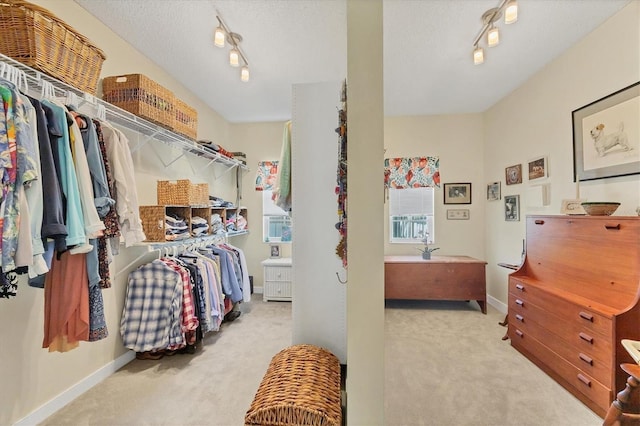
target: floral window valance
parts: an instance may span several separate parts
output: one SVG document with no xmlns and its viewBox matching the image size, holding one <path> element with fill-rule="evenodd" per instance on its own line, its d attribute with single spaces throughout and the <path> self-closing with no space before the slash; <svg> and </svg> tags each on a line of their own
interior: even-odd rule
<svg viewBox="0 0 640 426">
<path fill-rule="evenodd" d="M 414 157 L 410 158 L 389 158 L 384 160 L 384 177 L 385 187 L 399 189 L 425 187 L 440 187 L 439 162 L 439 157 Z"/>
<path fill-rule="evenodd" d="M 276 181 L 277 172 L 278 168 L 278 161 L 263 161 L 258 163 L 258 167 L 257 171 L 255 189 L 257 191 L 272 190 L 274 185 Z"/>
</svg>

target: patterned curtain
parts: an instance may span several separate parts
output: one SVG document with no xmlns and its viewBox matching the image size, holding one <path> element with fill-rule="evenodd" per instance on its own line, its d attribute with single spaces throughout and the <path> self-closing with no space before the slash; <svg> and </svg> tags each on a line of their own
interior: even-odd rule
<svg viewBox="0 0 640 426">
<path fill-rule="evenodd" d="M 258 167 L 257 171 L 255 189 L 256 191 L 271 190 L 273 189 L 273 185 L 276 183 L 276 179 L 278 166 L 278 161 L 263 161 L 258 163 Z"/>
<path fill-rule="evenodd" d="M 439 162 L 439 157 L 413 157 L 411 158 L 395 158 L 385 159 L 384 164 L 384 177 L 385 187 L 399 189 L 425 187 L 440 187 Z"/>
</svg>

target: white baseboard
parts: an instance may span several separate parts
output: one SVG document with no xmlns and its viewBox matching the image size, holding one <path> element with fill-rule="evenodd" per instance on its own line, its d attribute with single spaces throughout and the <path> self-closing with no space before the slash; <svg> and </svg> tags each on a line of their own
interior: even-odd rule
<svg viewBox="0 0 640 426">
<path fill-rule="evenodd" d="M 129 351 L 127 352 L 80 381 L 41 406 L 25 417 L 16 422 L 15 426 L 35 425 L 43 421 L 82 394 L 105 379 L 130 362 L 135 358 L 135 352 Z"/>
<path fill-rule="evenodd" d="M 502 302 L 499 300 L 489 295 L 487 295 L 487 301 L 489 305 L 490 305 L 500 312 L 504 314 L 507 314 L 508 309 L 507 305 Z"/>
<path fill-rule="evenodd" d="M 263 294 L 263 287 L 254 287 L 254 294 Z"/>
</svg>

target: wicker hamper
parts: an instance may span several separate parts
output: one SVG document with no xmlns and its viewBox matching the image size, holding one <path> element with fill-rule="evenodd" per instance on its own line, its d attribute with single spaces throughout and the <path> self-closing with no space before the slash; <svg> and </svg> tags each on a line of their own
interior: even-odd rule
<svg viewBox="0 0 640 426">
<path fill-rule="evenodd" d="M 102 82 L 103 98 L 104 100 L 125 110 L 169 129 L 173 129 L 175 122 L 175 96 L 172 92 L 144 75 L 140 74 L 129 74 L 127 75 L 105 77 Z"/>
<path fill-rule="evenodd" d="M 47 74 L 82 91 L 95 95 L 102 65 L 106 57 L 104 53 L 76 30 L 44 8 L 28 2 L 19 0 L 0 0 L 0 52 L 24 64 Z"/>
<path fill-rule="evenodd" d="M 180 99 L 175 98 L 175 114 L 174 131 L 195 140 L 197 139 L 197 131 L 198 119 L 197 110 L 193 108 Z"/>
<path fill-rule="evenodd" d="M 338 359 L 325 349 L 311 345 L 295 345 L 281 351 L 273 357 L 251 405 L 245 416 L 245 425 L 278 426 L 308 425 L 321 426 L 340 426 L 342 418 L 341 406 L 340 367 Z"/>
<path fill-rule="evenodd" d="M 197 184 L 193 184 L 187 179 L 173 181 L 157 181 L 157 203 L 160 205 L 178 205 L 182 206 L 203 205 L 208 205 L 209 200 L 208 183 Z"/>
</svg>

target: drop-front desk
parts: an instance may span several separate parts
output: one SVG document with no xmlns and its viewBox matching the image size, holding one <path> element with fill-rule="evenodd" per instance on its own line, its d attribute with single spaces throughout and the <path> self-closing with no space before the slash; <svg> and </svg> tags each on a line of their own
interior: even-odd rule
<svg viewBox="0 0 640 426">
<path fill-rule="evenodd" d="M 466 256 L 434 256 L 429 260 L 423 260 L 421 256 L 385 256 L 385 299 L 440 300 L 476 300 L 484 314 L 486 314 L 486 289 L 485 268 L 486 262 Z"/>
</svg>

